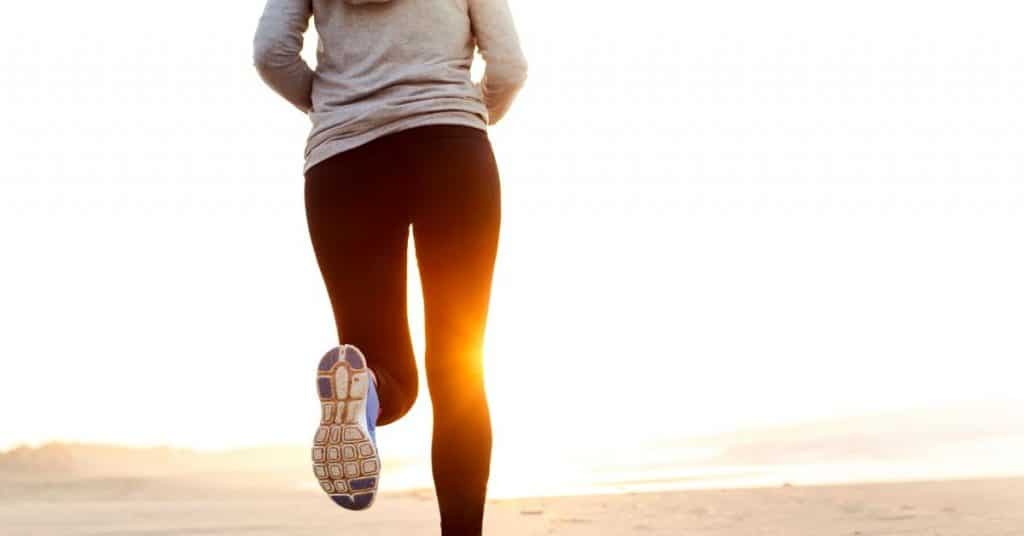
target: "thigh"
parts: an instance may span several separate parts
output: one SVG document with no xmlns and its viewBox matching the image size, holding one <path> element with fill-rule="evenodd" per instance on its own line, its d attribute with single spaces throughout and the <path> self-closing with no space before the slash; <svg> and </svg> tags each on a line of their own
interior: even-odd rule
<svg viewBox="0 0 1024 536">
<path fill-rule="evenodd" d="M 313 247 L 334 314 L 339 341 L 356 345 L 365 353 L 369 364 L 379 374 L 404 386 L 417 378 L 407 319 L 406 290 L 407 249 L 410 224 L 407 211 L 408 181 L 397 168 L 385 161 L 387 156 L 374 145 L 340 154 L 310 169 L 306 176 L 305 197 L 308 228 Z"/>
<path fill-rule="evenodd" d="M 490 143 L 486 136 L 470 133 L 464 136 L 442 136 L 429 139 L 418 145 L 411 154 L 417 169 L 417 196 L 412 206 L 413 232 L 424 297 L 427 348 L 426 363 L 432 395 L 447 391 L 447 383 L 482 377 L 482 349 L 501 219 L 501 194 L 500 179 Z"/>
</svg>

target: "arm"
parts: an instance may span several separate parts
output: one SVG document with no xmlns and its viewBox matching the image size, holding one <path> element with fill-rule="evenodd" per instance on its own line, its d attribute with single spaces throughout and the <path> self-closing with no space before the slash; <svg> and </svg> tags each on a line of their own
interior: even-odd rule
<svg viewBox="0 0 1024 536">
<path fill-rule="evenodd" d="M 303 34 L 307 30 L 312 10 L 310 0 L 268 0 L 254 36 L 253 51 L 254 65 L 261 77 L 268 86 L 303 112 L 308 113 L 312 107 L 311 96 L 314 73 L 300 55 L 303 44 Z"/>
<path fill-rule="evenodd" d="M 480 84 L 480 88 L 489 113 L 489 124 L 496 124 L 505 115 L 515 97 L 526 81 L 528 66 L 519 41 L 507 0 L 469 0 L 469 11 L 473 32 L 481 55 L 486 63 L 485 72 Z"/>
</svg>

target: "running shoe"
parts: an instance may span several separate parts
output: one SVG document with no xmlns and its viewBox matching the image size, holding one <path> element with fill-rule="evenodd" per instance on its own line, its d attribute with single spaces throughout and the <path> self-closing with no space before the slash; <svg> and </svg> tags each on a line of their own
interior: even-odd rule
<svg viewBox="0 0 1024 536">
<path fill-rule="evenodd" d="M 337 505 L 350 510 L 362 510 L 370 507 L 376 495 L 381 464 L 376 445 L 375 429 L 379 406 L 376 389 L 367 366 L 364 354 L 354 345 L 344 344 L 328 351 L 320 361 L 317 373 L 317 389 L 322 407 L 320 423 L 315 435 L 312 451 L 313 469 L 321 487 Z"/>
</svg>

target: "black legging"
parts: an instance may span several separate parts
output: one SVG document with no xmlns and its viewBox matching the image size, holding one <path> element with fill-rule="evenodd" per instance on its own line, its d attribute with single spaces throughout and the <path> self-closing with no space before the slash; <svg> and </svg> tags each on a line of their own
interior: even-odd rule
<svg viewBox="0 0 1024 536">
<path fill-rule="evenodd" d="M 417 396 L 418 378 L 407 318 L 406 297 L 407 248 L 410 225 L 413 231 L 424 302 L 426 339 L 425 364 L 433 410 L 432 467 L 444 536 L 480 535 L 491 456 L 491 426 L 483 379 L 483 344 L 501 216 L 500 177 L 487 133 L 475 128 L 452 125 L 428 125 L 397 132 L 336 155 L 310 168 L 305 175 L 305 197 L 309 232 L 334 313 L 339 341 L 359 346 L 378 379 L 382 413 L 378 425 L 392 423 L 408 412 Z"/>
</svg>

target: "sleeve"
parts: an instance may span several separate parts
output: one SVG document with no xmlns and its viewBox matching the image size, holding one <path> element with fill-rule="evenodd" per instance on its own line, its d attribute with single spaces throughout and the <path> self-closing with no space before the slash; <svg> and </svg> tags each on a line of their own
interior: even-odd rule
<svg viewBox="0 0 1024 536">
<path fill-rule="evenodd" d="M 253 62 L 263 81 L 272 89 L 303 112 L 307 113 L 312 109 L 311 95 L 314 73 L 305 61 L 300 55 L 303 45 L 303 36 L 308 27 L 312 11 L 311 0 L 267 0 L 254 37 L 253 48 Z"/>
<path fill-rule="evenodd" d="M 485 72 L 479 86 L 488 110 L 488 123 L 494 125 L 503 118 L 527 78 L 528 64 L 522 49 L 507 0 L 469 0 L 469 12 L 473 33 L 481 55 L 486 63 Z"/>
</svg>

